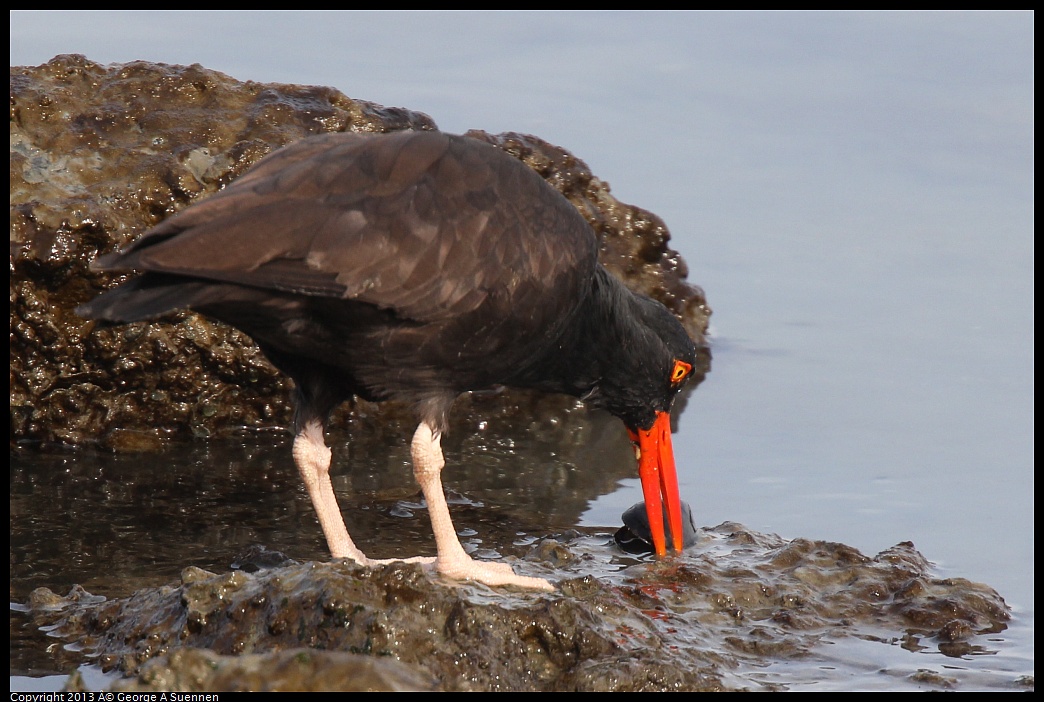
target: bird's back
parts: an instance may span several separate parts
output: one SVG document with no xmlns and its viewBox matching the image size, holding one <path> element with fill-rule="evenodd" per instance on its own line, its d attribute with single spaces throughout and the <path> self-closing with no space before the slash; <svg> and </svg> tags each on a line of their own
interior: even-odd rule
<svg viewBox="0 0 1044 702">
<path fill-rule="evenodd" d="M 588 294 L 597 264 L 595 236 L 578 211 L 528 167 L 496 148 L 477 140 L 435 132 L 402 132 L 386 135 L 328 134 L 300 141 L 272 154 L 218 194 L 161 223 L 123 252 L 98 258 L 96 270 L 141 270 L 145 275 L 79 308 L 85 316 L 120 321 L 144 319 L 180 308 L 192 308 L 238 327 L 255 338 L 274 358 L 338 369 L 356 390 L 378 399 L 441 390 L 463 391 L 501 382 L 529 359 L 545 352 Z"/>
</svg>

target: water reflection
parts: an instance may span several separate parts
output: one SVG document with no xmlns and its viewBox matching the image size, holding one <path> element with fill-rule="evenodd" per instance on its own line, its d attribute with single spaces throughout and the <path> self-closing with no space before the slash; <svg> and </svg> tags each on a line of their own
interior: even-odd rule
<svg viewBox="0 0 1044 702">
<path fill-rule="evenodd" d="M 299 560 L 327 558 L 326 545 L 290 456 L 290 435 L 275 433 L 204 442 L 174 443 L 158 454 L 117 455 L 96 451 L 41 453 L 21 450 L 12 454 L 11 483 L 12 596 L 18 600 L 40 585 L 62 592 L 76 582 L 94 592 L 116 597 L 143 586 L 164 583 L 189 565 L 224 571 L 251 544 L 259 543 Z M 453 428 L 443 443 L 447 461 L 444 479 L 458 530 L 472 530 L 481 536 L 484 522 L 513 522 L 520 533 L 541 534 L 575 525 L 591 500 L 614 490 L 619 480 L 635 476 L 633 454 L 621 423 L 609 415 L 576 411 L 565 417 L 486 422 Z M 390 432 L 371 437 L 349 437 L 334 431 L 328 439 L 334 451 L 333 482 L 350 532 L 363 550 L 376 558 L 435 553 L 429 522 L 411 470 L 407 430 L 396 439 Z"/>
</svg>

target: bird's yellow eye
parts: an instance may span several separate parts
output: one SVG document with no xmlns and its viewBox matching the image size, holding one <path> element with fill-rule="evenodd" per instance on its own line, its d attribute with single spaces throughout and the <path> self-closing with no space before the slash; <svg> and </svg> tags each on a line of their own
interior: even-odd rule
<svg viewBox="0 0 1044 702">
<path fill-rule="evenodd" d="M 692 365 L 680 360 L 675 360 L 671 375 L 671 382 L 675 384 L 679 383 L 689 375 L 692 370 Z"/>
</svg>

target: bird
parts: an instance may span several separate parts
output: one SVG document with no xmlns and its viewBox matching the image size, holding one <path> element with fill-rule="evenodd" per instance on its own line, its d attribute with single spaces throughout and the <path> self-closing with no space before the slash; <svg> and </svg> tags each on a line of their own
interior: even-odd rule
<svg viewBox="0 0 1044 702">
<path fill-rule="evenodd" d="M 388 562 L 368 558 L 350 538 L 332 487 L 325 431 L 332 409 L 353 398 L 409 403 L 418 423 L 410 445 L 414 474 L 429 510 L 437 556 L 394 559 L 417 563 L 447 578 L 546 591 L 555 590 L 547 579 L 516 574 L 510 564 L 475 560 L 462 547 L 452 522 L 440 478 L 445 462 L 441 447 L 451 405 L 463 393 L 498 387 L 523 388 L 578 397 L 588 407 L 606 410 L 623 421 L 634 447 L 654 550 L 666 556 L 664 517 L 666 513 L 674 551 L 681 552 L 681 511 L 669 416 L 674 398 L 694 372 L 697 348 L 677 318 L 657 301 L 629 289 L 599 263 L 597 236 L 579 211 L 531 168 L 499 148 L 475 138 L 433 130 L 403 131 L 380 134 L 341 132 L 309 136 L 271 152 L 222 189 L 160 222 L 123 250 L 96 257 L 92 271 L 140 274 L 76 308 L 81 317 L 117 324 L 146 321 L 186 308 L 234 327 L 250 336 L 270 362 L 293 381 L 293 456 L 334 559 L 347 558 L 365 566 Z"/>
</svg>

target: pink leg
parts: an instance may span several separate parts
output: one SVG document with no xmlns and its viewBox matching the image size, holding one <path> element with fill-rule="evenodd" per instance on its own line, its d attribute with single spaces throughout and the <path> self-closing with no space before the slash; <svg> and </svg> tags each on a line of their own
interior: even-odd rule
<svg viewBox="0 0 1044 702">
<path fill-rule="evenodd" d="M 329 475 L 331 460 L 331 451 L 325 444 L 322 424 L 316 420 L 306 424 L 295 438 L 293 445 L 293 457 L 308 492 L 327 541 L 331 553 L 334 558 L 350 558 L 361 565 L 368 565 L 370 560 L 355 546 L 347 531 L 332 486 Z"/>
<path fill-rule="evenodd" d="M 441 448 L 441 437 L 429 424 L 422 422 L 415 433 L 411 446 L 415 475 L 427 503 L 438 552 L 436 567 L 440 574 L 459 580 L 474 580 L 491 586 L 506 585 L 549 591 L 555 588 L 546 579 L 516 575 L 508 564 L 476 561 L 467 555 L 460 543 L 452 523 L 441 481 L 441 472 L 445 463 Z"/>
<path fill-rule="evenodd" d="M 333 490 L 329 475 L 331 460 L 331 451 L 325 444 L 322 424 L 317 421 L 308 422 L 295 439 L 293 445 L 293 456 L 312 502 L 333 558 L 349 558 L 363 566 L 381 565 L 399 560 L 431 564 L 436 559 L 421 557 L 403 559 L 377 560 L 368 558 L 354 543 L 348 533 Z"/>
</svg>

